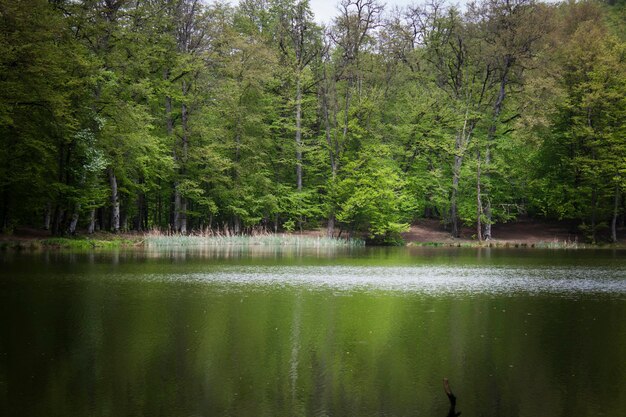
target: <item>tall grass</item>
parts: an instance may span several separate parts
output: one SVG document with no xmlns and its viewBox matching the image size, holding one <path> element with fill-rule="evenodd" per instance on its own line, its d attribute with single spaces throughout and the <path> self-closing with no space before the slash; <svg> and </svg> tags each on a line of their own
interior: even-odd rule
<svg viewBox="0 0 626 417">
<path fill-rule="evenodd" d="M 538 242 L 535 246 L 538 248 L 553 249 L 574 249 L 585 248 L 588 246 L 584 244 L 579 244 L 577 240 L 572 241 L 568 240 L 559 241 L 558 239 L 553 239 L 555 240 L 546 242 L 542 241 Z"/>
<path fill-rule="evenodd" d="M 189 235 L 176 234 L 172 233 L 165 233 L 157 231 L 153 231 L 144 235 L 143 243 L 147 246 L 157 247 L 174 246 L 285 246 L 318 248 L 323 247 L 357 247 L 364 246 L 364 241 L 360 239 L 347 239 L 331 238 L 320 236 L 311 236 L 292 234 L 284 234 L 254 233 L 250 235 L 240 235 L 229 233 L 223 233 L 212 231 L 195 232 Z"/>
</svg>

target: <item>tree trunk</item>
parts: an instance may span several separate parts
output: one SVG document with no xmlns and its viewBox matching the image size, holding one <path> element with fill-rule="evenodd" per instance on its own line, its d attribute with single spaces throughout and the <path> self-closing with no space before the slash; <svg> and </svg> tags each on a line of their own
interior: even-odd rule
<svg viewBox="0 0 626 417">
<path fill-rule="evenodd" d="M 620 189 L 617 183 L 615 187 L 614 206 L 613 215 L 611 225 L 611 239 L 613 243 L 617 243 L 618 239 L 617 238 L 617 222 L 619 211 L 619 205 L 621 197 Z"/>
<path fill-rule="evenodd" d="M 332 212 L 331 212 L 328 219 L 327 228 L 327 237 L 331 238 L 334 237 L 335 219 L 335 215 L 334 211 Z"/>
<path fill-rule="evenodd" d="M 241 230 L 241 221 L 239 217 L 240 216 L 234 216 L 233 221 L 233 234 L 238 235 L 240 234 Z"/>
<path fill-rule="evenodd" d="M 63 223 L 64 211 L 58 204 L 55 206 L 53 218 L 52 229 L 51 231 L 53 235 L 61 235 L 63 232 Z"/>
<path fill-rule="evenodd" d="M 175 233 L 178 229 L 178 219 L 179 203 L 181 199 L 177 198 L 178 192 L 178 182 L 174 182 L 174 208 L 173 213 L 170 208 L 169 215 L 169 221 L 170 227 Z M 170 139 L 173 135 L 173 128 L 172 105 L 172 100 L 170 96 L 165 96 L 165 109 L 166 129 L 167 135 Z M 170 71 L 166 69 L 163 76 L 166 81 L 169 79 Z M 174 161 L 178 160 L 176 148 L 174 144 L 173 155 Z M 160 219 L 161 211 L 159 211 L 159 222 L 160 225 Z M 159 199 L 159 210 L 161 207 L 161 202 Z"/>
<path fill-rule="evenodd" d="M 181 195 L 178 182 L 176 186 L 175 209 L 175 231 L 181 233 L 186 234 L 187 230 L 187 217 L 186 213 L 187 209 L 187 202 L 185 197 Z M 181 140 L 182 150 L 180 160 L 180 173 L 181 177 L 184 177 L 186 173 L 186 166 L 188 151 L 188 108 L 184 101 L 181 105 L 181 120 L 182 136 Z M 185 80 L 182 81 L 182 89 L 183 97 L 187 96 L 188 88 L 187 84 Z"/>
<path fill-rule="evenodd" d="M 158 187 L 159 191 L 157 197 L 156 217 L 155 221 L 156 225 L 160 228 L 162 224 L 162 195 L 161 193 L 160 178 L 158 182 L 159 186 Z"/>
<path fill-rule="evenodd" d="M 488 131 L 485 155 L 485 177 L 489 178 L 489 167 L 491 163 L 491 145 L 495 139 L 498 122 L 506 95 L 506 87 L 508 83 L 508 77 L 509 71 L 513 63 L 513 58 L 507 55 L 505 58 L 505 65 L 500 83 L 499 93 L 494 104 L 493 113 L 493 119 L 489 128 Z M 484 236 L 485 240 L 492 240 L 492 230 L 491 226 L 493 222 L 492 219 L 491 200 L 489 197 L 489 186 L 484 187 L 483 193 L 485 196 L 485 207 L 484 212 L 485 220 L 485 231 Z"/>
<path fill-rule="evenodd" d="M 326 70 L 324 70 L 324 87 L 322 91 L 321 96 L 322 112 L 324 117 L 325 131 L 325 135 L 328 147 L 329 153 L 329 160 L 333 178 L 336 173 L 337 169 L 336 164 L 337 152 L 334 150 L 338 150 L 336 144 L 333 147 L 333 142 L 332 138 L 328 99 L 329 91 L 328 81 L 326 79 Z"/>
<path fill-rule="evenodd" d="M 137 197 L 137 216 L 134 222 L 134 226 L 135 230 L 139 231 L 143 231 L 144 219 L 143 221 L 144 215 L 144 202 L 145 198 L 143 192 L 140 192 Z"/>
<path fill-rule="evenodd" d="M 90 219 L 88 227 L 88 234 L 93 234 L 95 230 L 96 211 L 93 207 L 90 211 Z"/>
<path fill-rule="evenodd" d="M 460 237 L 460 232 L 458 220 L 458 209 L 457 207 L 458 191 L 460 176 L 460 172 L 463 158 L 460 154 L 461 150 L 461 139 L 460 134 L 458 134 L 455 141 L 455 150 L 453 170 L 453 178 L 450 205 L 450 214 L 452 225 L 452 236 L 456 238 Z"/>
<path fill-rule="evenodd" d="M 117 233 L 120 229 L 120 205 L 118 191 L 118 186 L 116 177 L 114 172 L 111 167 L 109 170 L 109 179 L 111 191 L 111 231 Z"/>
<path fill-rule="evenodd" d="M 469 107 L 466 112 L 462 130 L 456 134 L 455 142 L 453 172 L 453 180 L 451 198 L 451 204 L 450 213 L 452 224 L 452 237 L 460 237 L 460 229 L 459 225 L 457 201 L 458 201 L 458 190 L 460 179 L 461 169 L 464 157 L 463 156 L 470 142 L 474 127 L 476 122 L 472 120 L 469 120 Z"/>
<path fill-rule="evenodd" d="M 481 165 L 480 167 L 481 162 L 481 158 L 480 149 L 477 149 L 477 184 L 476 188 L 477 196 L 477 238 L 480 243 L 483 239 L 482 234 L 482 223 L 481 219 L 483 210 L 481 198 Z"/>
<path fill-rule="evenodd" d="M 76 229 L 79 218 L 80 206 L 80 204 L 77 204 L 72 215 L 70 223 L 68 228 L 68 232 L 70 235 L 74 235 L 76 233 Z"/>
<path fill-rule="evenodd" d="M 594 184 L 592 191 L 592 202 L 591 225 L 591 231 L 592 243 L 596 244 L 596 234 L 597 212 L 597 190 L 595 185 Z"/>
<path fill-rule="evenodd" d="M 121 204 L 122 208 L 120 211 L 120 230 L 124 231 L 128 231 L 129 230 L 128 223 L 128 215 L 127 204 Z"/>
<path fill-rule="evenodd" d="M 102 231 L 101 230 L 106 230 L 105 223 L 105 208 L 101 207 L 97 209 L 97 219 L 96 230 Z"/>
<path fill-rule="evenodd" d="M 302 133 L 301 125 L 302 97 L 300 75 L 298 75 L 298 79 L 296 85 L 296 134 L 295 138 L 296 144 L 296 174 L 297 190 L 300 191 L 302 190 Z"/>
<path fill-rule="evenodd" d="M 342 135 L 342 143 L 345 144 L 347 139 L 349 120 L 349 114 L 351 98 L 352 97 L 351 92 L 353 85 L 352 78 L 348 78 L 348 84 L 346 90 L 345 104 L 344 109 L 344 123 Z"/>
<path fill-rule="evenodd" d="M 188 203 L 186 199 L 182 198 L 181 197 L 180 214 L 180 233 L 182 234 L 186 234 L 187 232 L 187 205 Z"/>
<path fill-rule="evenodd" d="M 331 178 L 333 187 L 338 169 L 339 148 L 336 138 L 334 145 L 332 135 L 328 99 L 329 91 L 328 80 L 325 67 L 324 70 L 324 86 L 321 93 L 322 97 L 321 96 L 322 112 L 324 117 L 325 131 L 325 135 L 328 147 L 329 155 L 329 160 L 331 171 Z M 334 237 L 335 219 L 335 215 L 334 208 L 331 207 L 327 225 L 327 237 Z"/>
<path fill-rule="evenodd" d="M 52 209 L 51 204 L 49 201 L 46 206 L 44 217 L 44 230 L 49 230 L 50 228 L 51 223 Z"/>
<path fill-rule="evenodd" d="M 172 102 L 171 97 L 167 96 L 165 98 L 166 121 L 167 136 L 171 136 L 173 133 L 173 119 L 171 114 L 172 110 Z"/>
<path fill-rule="evenodd" d="M 180 229 L 180 220 L 181 202 L 181 198 L 178 183 L 175 184 L 174 201 L 173 224 L 173 232 L 178 233 Z"/>
</svg>

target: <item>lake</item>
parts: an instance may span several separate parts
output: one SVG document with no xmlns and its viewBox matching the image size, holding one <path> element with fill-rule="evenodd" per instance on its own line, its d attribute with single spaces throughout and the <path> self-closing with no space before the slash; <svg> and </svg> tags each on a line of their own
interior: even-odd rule
<svg viewBox="0 0 626 417">
<path fill-rule="evenodd" d="M 89 252 L 1 253 L 0 263 L 0 416 L 448 416 L 449 405 L 441 380 L 448 377 L 462 416 L 620 416 L 626 411 L 626 252 L 614 250 L 578 250 L 423 248 L 302 249 L 250 247 Z"/>
</svg>

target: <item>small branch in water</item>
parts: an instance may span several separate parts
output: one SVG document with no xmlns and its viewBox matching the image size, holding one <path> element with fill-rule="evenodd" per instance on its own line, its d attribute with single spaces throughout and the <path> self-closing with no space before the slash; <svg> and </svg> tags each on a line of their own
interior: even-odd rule
<svg viewBox="0 0 626 417">
<path fill-rule="evenodd" d="M 460 412 L 457 413 L 455 409 L 456 407 L 456 397 L 452 392 L 449 384 L 449 380 L 446 378 L 444 378 L 443 381 L 444 390 L 450 402 L 450 408 L 447 417 L 456 417 L 458 416 L 462 413 Z"/>
</svg>

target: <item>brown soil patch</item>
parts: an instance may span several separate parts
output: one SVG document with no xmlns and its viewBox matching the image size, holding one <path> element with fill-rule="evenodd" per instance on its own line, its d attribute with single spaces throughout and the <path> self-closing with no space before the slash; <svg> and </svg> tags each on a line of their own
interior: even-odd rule
<svg viewBox="0 0 626 417">
<path fill-rule="evenodd" d="M 558 222 L 551 223 L 526 220 L 502 224 L 497 224 L 492 227 L 493 241 L 498 242 L 536 243 L 541 242 L 583 242 L 583 237 L 572 225 Z M 448 243 L 462 241 L 476 241 L 476 229 L 464 227 L 461 232 L 461 238 L 453 239 L 450 234 L 450 230 L 445 228 L 440 221 L 427 219 L 416 222 L 403 236 L 406 242 L 439 242 Z"/>
</svg>

